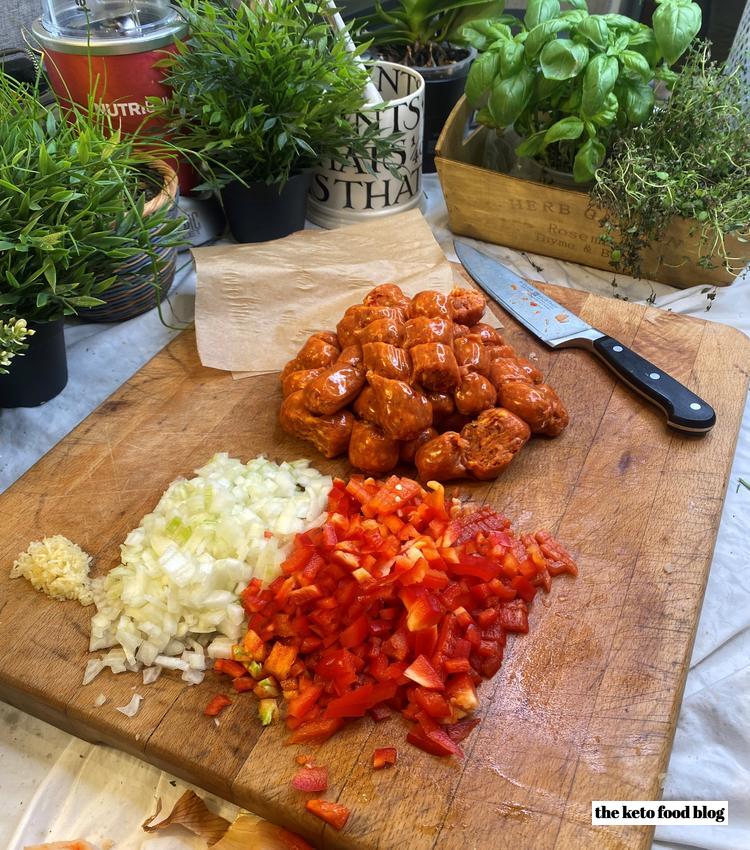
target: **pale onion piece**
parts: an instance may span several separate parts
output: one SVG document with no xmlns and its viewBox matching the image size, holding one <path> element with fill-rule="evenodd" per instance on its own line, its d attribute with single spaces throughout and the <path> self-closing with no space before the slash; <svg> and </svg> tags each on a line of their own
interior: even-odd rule
<svg viewBox="0 0 750 850">
<path fill-rule="evenodd" d="M 229 637 L 221 636 L 214 639 L 208 646 L 207 653 L 210 658 L 217 659 L 233 659 L 232 648 L 235 642 Z"/>
<path fill-rule="evenodd" d="M 313 850 L 312 846 L 298 835 L 250 813 L 240 813 L 219 842 L 214 845 L 214 850 Z"/>
<path fill-rule="evenodd" d="M 93 704 L 97 707 L 101 707 L 107 702 L 107 698 L 104 693 L 100 693 L 95 700 Z"/>
<path fill-rule="evenodd" d="M 168 827 L 172 825 L 180 825 L 201 838 L 210 846 L 215 845 L 226 832 L 230 825 L 229 821 L 211 812 L 207 807 L 204 801 L 191 790 L 187 790 L 177 801 L 169 815 L 158 823 L 154 823 L 162 808 L 161 799 L 157 799 L 156 812 L 142 824 L 142 829 L 147 832 L 154 832 Z"/>
<path fill-rule="evenodd" d="M 158 655 L 155 660 L 155 663 L 166 669 L 185 671 L 189 669 L 188 663 L 179 658 L 171 657 L 163 655 Z"/>
<path fill-rule="evenodd" d="M 157 665 L 153 666 L 148 666 L 143 668 L 142 676 L 144 685 L 152 684 L 154 682 L 158 679 L 162 671 L 162 667 Z"/>
<path fill-rule="evenodd" d="M 243 630 L 244 612 L 237 597 L 255 575 L 266 583 L 279 575 L 281 562 L 290 554 L 295 534 L 323 522 L 332 479 L 319 473 L 305 461 L 277 464 L 259 456 L 246 464 L 218 453 L 189 480 L 177 479 L 167 489 L 152 512 L 143 517 L 139 527 L 128 533 L 121 549 L 121 564 L 91 584 L 98 612 L 92 617 L 90 647 L 101 649 L 118 644 L 124 651 L 124 658 L 112 668 L 120 670 L 126 664 L 155 664 L 158 656 L 181 656 L 196 638 L 204 645 L 218 632 L 236 642 Z"/>
<path fill-rule="evenodd" d="M 191 685 L 196 685 L 201 683 L 205 676 L 205 672 L 202 670 L 192 669 L 192 668 L 183 672 L 181 679 Z"/>
<path fill-rule="evenodd" d="M 85 669 L 82 683 L 84 686 L 88 684 L 103 670 L 105 665 L 101 659 L 90 659 L 87 663 Z"/>
<path fill-rule="evenodd" d="M 125 706 L 117 707 L 116 710 L 128 717 L 132 717 L 136 715 L 140 707 L 143 697 L 137 693 L 134 693 L 129 703 Z"/>
</svg>

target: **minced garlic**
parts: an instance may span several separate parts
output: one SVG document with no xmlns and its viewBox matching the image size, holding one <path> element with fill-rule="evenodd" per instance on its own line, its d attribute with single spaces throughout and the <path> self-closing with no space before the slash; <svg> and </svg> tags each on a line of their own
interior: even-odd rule
<svg viewBox="0 0 750 850">
<path fill-rule="evenodd" d="M 62 535 L 56 535 L 30 544 L 28 548 L 14 563 L 10 573 L 11 578 L 24 577 L 29 580 L 33 587 L 56 599 L 71 599 L 79 601 L 83 605 L 93 604 L 93 596 L 90 583 L 89 570 L 92 558 L 77 545 Z"/>
</svg>

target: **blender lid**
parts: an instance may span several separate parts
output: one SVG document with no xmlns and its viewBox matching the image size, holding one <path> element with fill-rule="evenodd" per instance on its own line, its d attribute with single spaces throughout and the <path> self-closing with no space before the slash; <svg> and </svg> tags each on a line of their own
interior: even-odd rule
<svg viewBox="0 0 750 850">
<path fill-rule="evenodd" d="M 80 26 L 65 26 L 65 34 L 57 35 L 52 33 L 45 28 L 41 18 L 34 21 L 32 25 L 32 33 L 44 50 L 52 50 L 63 53 L 99 55 L 110 55 L 127 54 L 161 48 L 171 43 L 177 38 L 182 38 L 187 34 L 188 25 L 178 12 L 173 10 L 165 17 L 147 26 L 139 26 L 129 14 L 101 21 L 94 25 L 89 25 L 85 17 L 81 16 Z"/>
</svg>

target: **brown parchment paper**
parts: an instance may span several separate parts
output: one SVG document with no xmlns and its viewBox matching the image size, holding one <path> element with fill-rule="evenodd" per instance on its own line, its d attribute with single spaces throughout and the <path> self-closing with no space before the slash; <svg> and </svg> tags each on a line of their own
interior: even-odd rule
<svg viewBox="0 0 750 850">
<path fill-rule="evenodd" d="M 409 295 L 428 288 L 448 292 L 454 284 L 453 271 L 419 210 L 330 231 L 309 230 L 272 242 L 242 245 L 225 245 L 193 249 L 197 273 L 195 326 L 199 356 L 204 366 L 231 371 L 238 377 L 280 370 L 295 355 L 311 332 L 334 329 L 347 307 L 360 301 L 369 289 L 380 283 L 395 282 Z"/>
</svg>

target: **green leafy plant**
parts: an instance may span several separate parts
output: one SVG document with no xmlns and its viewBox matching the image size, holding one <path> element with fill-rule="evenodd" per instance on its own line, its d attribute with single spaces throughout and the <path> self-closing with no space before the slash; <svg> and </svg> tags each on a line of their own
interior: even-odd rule
<svg viewBox="0 0 750 850">
<path fill-rule="evenodd" d="M 690 0 L 658 0 L 652 28 L 619 14 L 591 15 L 584 0 L 529 0 L 525 18 L 518 28 L 490 19 L 468 23 L 463 29 L 463 36 L 483 54 L 474 63 L 467 80 L 466 97 L 478 110 L 477 121 L 496 130 L 513 127 L 523 140 L 516 150 L 519 156 L 536 158 L 548 167 L 572 172 L 577 183 L 591 181 L 615 138 L 627 127 L 641 124 L 651 114 L 654 104 L 653 80 L 674 83 L 673 65 L 691 44 L 701 25 L 701 8 Z"/>
<path fill-rule="evenodd" d="M 21 317 L 29 321 L 49 321 L 103 303 L 100 297 L 116 279 L 114 270 L 119 263 L 144 251 L 153 254 L 149 228 L 159 227 L 160 239 L 180 242 L 181 221 L 168 220 L 166 209 L 152 214 L 144 222 L 145 185 L 151 180 L 143 155 L 139 156 L 133 141 L 121 139 L 102 114 L 71 108 L 60 119 L 58 107 L 42 105 L 36 88 L 23 85 L 0 72 L 0 227 L 0 320 Z"/>
<path fill-rule="evenodd" d="M 598 173 L 591 194 L 594 203 L 603 210 L 604 240 L 610 245 L 612 264 L 619 269 L 639 277 L 641 250 L 659 242 L 675 216 L 695 220 L 693 231 L 699 233 L 700 265 L 708 268 L 720 264 L 736 275 L 743 267 L 750 252 L 750 244 L 744 258 L 731 255 L 724 238 L 730 233 L 747 243 L 750 239 L 750 119 L 738 70 L 727 74 L 722 66 L 711 62 L 707 44 L 690 51 L 667 102 L 659 106 L 642 126 L 630 129 L 615 142 L 613 150 Z"/>
<path fill-rule="evenodd" d="M 350 118 L 362 108 L 368 73 L 357 60 L 367 45 L 349 53 L 345 33 L 333 32 L 324 17 L 330 11 L 323 0 L 272 0 L 256 4 L 186 0 L 183 7 L 190 24 L 190 37 L 161 62 L 174 95 L 165 103 L 153 102 L 158 112 L 165 118 L 173 144 L 187 156 L 204 178 L 204 188 L 219 188 L 233 181 L 283 186 L 292 175 L 304 171 L 326 157 L 342 163 L 348 157 L 385 160 L 393 153 L 395 138 L 382 139 L 376 121 L 357 129 Z"/>
<path fill-rule="evenodd" d="M 11 360 L 17 355 L 23 352 L 28 346 L 27 339 L 34 334 L 34 330 L 30 329 L 24 319 L 11 318 L 6 321 L 0 320 L 0 374 L 8 374 L 8 368 L 11 364 Z"/>
<path fill-rule="evenodd" d="M 389 54 L 409 65 L 433 66 L 440 63 L 446 44 L 463 44 L 461 33 L 463 26 L 470 21 L 478 18 L 491 17 L 499 24 L 511 24 L 515 18 L 503 15 L 503 2 L 482 0 L 401 0 L 396 8 L 385 10 L 380 0 L 376 0 L 375 12 L 358 20 L 357 25 L 381 52 L 388 50 Z"/>
</svg>

